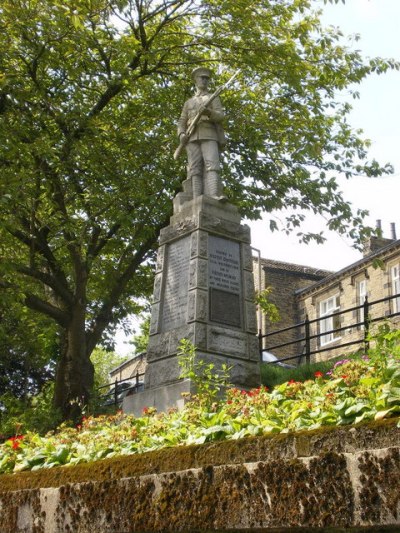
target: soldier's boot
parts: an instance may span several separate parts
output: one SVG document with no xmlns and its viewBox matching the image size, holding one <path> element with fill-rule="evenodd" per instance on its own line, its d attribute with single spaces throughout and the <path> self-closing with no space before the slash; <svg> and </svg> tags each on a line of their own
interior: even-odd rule
<svg viewBox="0 0 400 533">
<path fill-rule="evenodd" d="M 218 171 L 209 171 L 206 173 L 205 188 L 205 194 L 218 199 L 222 199 L 222 187 L 220 177 Z"/>
<path fill-rule="evenodd" d="M 202 177 L 199 175 L 193 175 L 192 178 L 192 184 L 193 194 L 193 198 L 195 198 L 201 195 L 203 191 L 202 190 Z"/>
</svg>

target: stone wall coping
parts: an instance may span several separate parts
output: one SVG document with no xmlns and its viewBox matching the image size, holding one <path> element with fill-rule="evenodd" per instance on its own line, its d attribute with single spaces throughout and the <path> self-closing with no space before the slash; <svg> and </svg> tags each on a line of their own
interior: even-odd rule
<svg viewBox="0 0 400 533">
<path fill-rule="evenodd" d="M 195 469 L 211 466 L 231 465 L 315 457 L 330 453 L 341 454 L 353 454 L 370 450 L 387 449 L 400 446 L 400 430 L 397 417 L 385 420 L 355 426 L 327 427 L 316 430 L 293 433 L 283 433 L 196 445 L 166 448 L 141 454 L 136 454 L 105 459 L 90 463 L 24 472 L 0 475 L 0 493 L 28 489 L 58 487 L 73 483 L 110 481 L 119 479 Z"/>
</svg>

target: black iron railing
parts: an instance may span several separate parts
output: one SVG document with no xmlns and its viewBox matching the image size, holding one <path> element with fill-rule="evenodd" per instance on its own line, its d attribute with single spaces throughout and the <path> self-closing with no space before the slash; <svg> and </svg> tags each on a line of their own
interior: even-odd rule
<svg viewBox="0 0 400 533">
<path fill-rule="evenodd" d="M 369 346 L 369 334 L 371 324 L 383 321 L 396 316 L 400 316 L 400 312 L 390 312 L 386 314 L 377 316 L 372 316 L 373 307 L 379 304 L 400 298 L 400 294 L 390 296 L 369 302 L 367 296 L 363 304 L 349 308 L 318 318 L 310 320 L 307 314 L 304 321 L 300 323 L 265 334 L 260 331 L 258 336 L 259 340 L 260 354 L 261 360 L 263 351 L 273 352 L 276 350 L 290 346 L 302 346 L 300 353 L 292 356 L 279 358 L 277 361 L 271 361 L 270 364 L 274 364 L 285 361 L 296 360 L 298 364 L 306 363 L 310 363 L 312 355 L 318 354 L 350 346 L 363 345 L 366 350 Z M 335 335 L 350 328 L 358 328 L 363 329 L 363 334 L 359 338 L 346 342 L 342 342 L 342 338 L 330 341 L 328 346 L 323 345 L 319 342 L 321 338 L 331 334 Z M 321 322 L 338 317 L 341 319 L 345 314 L 356 312 L 357 316 L 363 316 L 363 319 L 353 322 L 349 322 L 337 328 L 321 331 Z M 291 330 L 296 338 L 286 342 L 274 344 L 270 344 L 268 341 L 277 335 L 290 332 Z M 312 349 L 312 340 L 316 340 L 317 347 Z M 267 338 L 267 342 L 263 341 Z"/>
<path fill-rule="evenodd" d="M 135 394 L 144 388 L 144 373 L 137 372 L 134 377 L 131 377 L 120 380 L 115 379 L 114 384 L 109 384 L 96 388 L 101 404 L 104 406 L 110 406 L 112 405 L 117 406 L 121 405 L 124 397 Z M 109 389 L 104 393 L 100 392 L 105 389 Z"/>
</svg>

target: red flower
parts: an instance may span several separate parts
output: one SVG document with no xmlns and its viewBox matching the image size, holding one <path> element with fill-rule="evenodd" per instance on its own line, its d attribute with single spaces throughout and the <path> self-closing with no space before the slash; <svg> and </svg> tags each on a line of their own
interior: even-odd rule
<svg viewBox="0 0 400 533">
<path fill-rule="evenodd" d="M 24 437 L 23 435 L 18 435 L 14 437 L 11 437 L 9 440 L 11 441 L 13 450 L 17 450 L 20 446 L 20 444 Z"/>
<path fill-rule="evenodd" d="M 288 381 L 288 384 L 294 384 L 297 382 L 293 379 L 292 379 Z"/>
<path fill-rule="evenodd" d="M 323 373 L 320 371 L 316 371 L 314 374 L 315 377 L 317 378 L 321 378 L 323 377 Z"/>
</svg>

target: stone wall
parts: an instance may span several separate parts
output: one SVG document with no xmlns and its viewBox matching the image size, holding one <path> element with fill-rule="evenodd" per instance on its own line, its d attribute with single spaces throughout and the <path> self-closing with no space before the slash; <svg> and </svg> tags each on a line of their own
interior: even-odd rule
<svg viewBox="0 0 400 533">
<path fill-rule="evenodd" d="M 378 423 L 356 427 L 334 428 L 296 434 L 267 436 L 195 446 L 175 448 L 126 457 L 103 460 L 92 464 L 0 476 L 0 532 L 5 533 L 94 533 L 244 531 L 351 531 L 396 531 L 400 531 L 400 430 L 395 419 Z"/>
<path fill-rule="evenodd" d="M 293 326 L 305 319 L 300 315 L 298 303 L 296 297 L 296 291 L 311 286 L 332 273 L 327 271 L 305 266 L 264 259 L 262 259 L 262 289 L 271 286 L 272 290 L 268 300 L 278 308 L 280 315 L 280 321 L 272 324 L 264 314 L 261 333 L 269 333 Z M 263 340 L 263 346 L 267 348 L 271 346 L 294 342 L 285 347 L 268 349 L 279 358 L 301 354 L 305 343 L 294 343 L 298 339 L 305 333 L 298 328 L 283 331 Z M 292 364 L 296 364 L 297 360 L 287 361 Z"/>
</svg>

